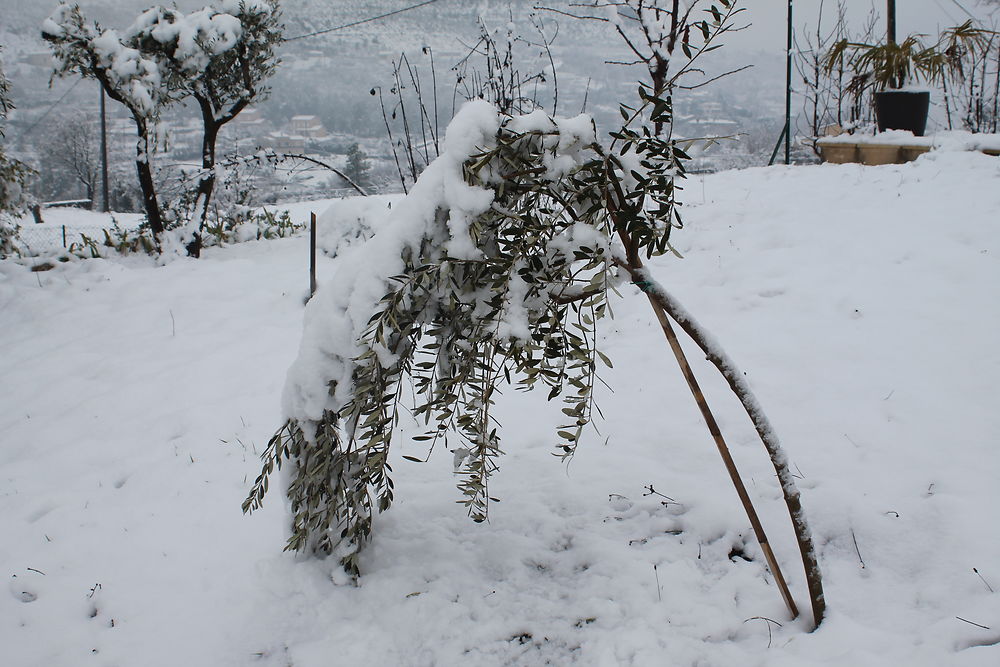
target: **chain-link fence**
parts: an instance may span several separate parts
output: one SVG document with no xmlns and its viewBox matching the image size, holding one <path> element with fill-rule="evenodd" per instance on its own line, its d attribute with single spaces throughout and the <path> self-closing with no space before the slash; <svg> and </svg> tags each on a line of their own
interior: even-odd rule
<svg viewBox="0 0 1000 667">
<path fill-rule="evenodd" d="M 20 245 L 31 254 L 52 252 L 67 248 L 73 244 L 82 242 L 82 235 L 85 235 L 99 242 L 103 242 L 104 237 L 102 227 L 73 227 L 49 225 L 29 225 L 21 226 L 19 235 Z"/>
</svg>

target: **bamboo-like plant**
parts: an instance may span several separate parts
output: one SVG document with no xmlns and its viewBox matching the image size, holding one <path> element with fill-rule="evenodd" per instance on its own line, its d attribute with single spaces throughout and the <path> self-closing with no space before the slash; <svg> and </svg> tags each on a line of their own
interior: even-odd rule
<svg viewBox="0 0 1000 667">
<path fill-rule="evenodd" d="M 982 27 L 971 20 L 944 30 L 933 45 L 925 42 L 926 35 L 911 35 L 898 43 L 890 36 L 884 43 L 872 44 L 839 39 L 822 57 L 822 70 L 828 77 L 834 72 L 853 72 L 847 88 L 857 102 L 870 90 L 876 94 L 897 91 L 915 82 L 943 88 L 947 127 L 954 128 L 953 108 L 961 113 L 960 121 L 969 129 L 981 132 L 996 114 L 990 112 L 997 107 L 997 84 L 993 86 L 992 101 L 987 91 L 989 87 L 988 66 L 997 33 Z"/>
<path fill-rule="evenodd" d="M 934 45 L 928 46 L 922 41 L 923 35 L 910 35 L 901 42 L 889 42 L 878 44 L 856 43 L 843 39 L 834 44 L 824 59 L 824 70 L 828 75 L 840 67 L 856 72 L 851 87 L 856 91 L 871 87 L 877 92 L 900 89 L 912 81 L 921 81 L 932 85 L 941 80 L 945 73 L 948 60 L 945 54 Z"/>
<path fill-rule="evenodd" d="M 963 57 L 970 52 L 980 53 L 988 48 L 990 36 L 996 33 L 974 25 L 972 19 L 943 31 L 936 42 L 929 45 L 924 41 L 927 36 L 920 34 L 910 35 L 900 42 L 892 40 L 876 44 L 853 42 L 847 39 L 842 39 L 834 43 L 822 60 L 827 74 L 842 67 L 855 72 L 855 87 L 861 86 L 870 87 L 877 91 L 894 90 L 900 89 L 912 82 L 922 82 L 932 86 L 942 82 L 948 74 L 961 73 L 963 69 Z"/>
</svg>

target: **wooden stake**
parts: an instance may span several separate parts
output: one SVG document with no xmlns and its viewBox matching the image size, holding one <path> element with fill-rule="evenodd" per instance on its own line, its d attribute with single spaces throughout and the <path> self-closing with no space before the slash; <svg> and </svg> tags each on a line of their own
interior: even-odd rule
<svg viewBox="0 0 1000 667">
<path fill-rule="evenodd" d="M 818 560 L 801 502 L 801 497 L 792 477 L 786 457 L 774 430 L 759 404 L 733 364 L 722 351 L 710 344 L 708 336 L 701 328 L 667 292 L 644 272 L 632 273 L 634 280 L 651 281 L 646 295 L 671 317 L 705 353 L 706 359 L 713 363 L 726 380 L 733 392 L 737 396 L 751 420 L 774 467 L 797 541 L 804 569 L 814 620 L 814 628 L 819 626 L 825 615 L 825 598 Z"/>
<path fill-rule="evenodd" d="M 817 556 L 801 504 L 801 499 L 790 473 L 785 455 L 770 424 L 749 388 L 735 372 L 734 365 L 709 343 L 708 336 L 692 320 L 646 272 L 638 249 L 617 216 L 615 204 L 610 191 L 604 193 L 610 216 L 626 254 L 625 259 L 615 259 L 616 264 L 629 273 L 632 281 L 643 289 L 658 319 L 720 452 L 750 520 L 763 552 L 793 618 L 797 617 L 798 612 L 745 488 L 718 427 L 670 324 L 667 312 L 696 343 L 725 378 L 743 406 L 755 427 L 775 470 L 798 543 L 805 573 L 814 619 L 814 630 L 822 622 L 825 611 L 825 599 Z M 618 197 L 625 197 L 619 190 Z"/>
<path fill-rule="evenodd" d="M 767 538 L 758 516 L 719 427 L 665 312 L 653 295 L 647 292 L 647 296 L 657 318 L 707 425 L 747 514 L 756 537 L 781 594 L 793 618 L 797 617 L 799 613 Z"/>
</svg>

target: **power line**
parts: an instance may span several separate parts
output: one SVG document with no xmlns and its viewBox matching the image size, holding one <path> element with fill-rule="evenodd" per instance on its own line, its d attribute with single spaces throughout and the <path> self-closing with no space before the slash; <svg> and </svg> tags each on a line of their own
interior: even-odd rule
<svg viewBox="0 0 1000 667">
<path fill-rule="evenodd" d="M 57 100 L 24 132 L 22 136 L 28 135 L 62 102 L 64 98 L 68 96 L 84 78 L 78 78 L 69 89 L 64 92 L 62 96 Z"/>
<path fill-rule="evenodd" d="M 958 6 L 963 12 L 971 18 L 975 19 L 975 16 L 964 6 L 957 0 L 953 0 L 954 4 Z"/>
<path fill-rule="evenodd" d="M 417 4 L 399 9 L 390 12 L 341 25 L 285 39 L 283 41 L 288 42 L 315 36 L 332 32 L 383 19 L 398 14 L 432 4 L 439 0 L 426 0 Z"/>
<path fill-rule="evenodd" d="M 950 1 L 970 18 L 975 20 L 976 16 L 969 11 L 959 0 L 952 0 Z M 958 23 L 957 19 L 942 5 L 941 0 L 935 0 L 935 3 L 943 13 L 947 16 L 949 20 Z"/>
</svg>

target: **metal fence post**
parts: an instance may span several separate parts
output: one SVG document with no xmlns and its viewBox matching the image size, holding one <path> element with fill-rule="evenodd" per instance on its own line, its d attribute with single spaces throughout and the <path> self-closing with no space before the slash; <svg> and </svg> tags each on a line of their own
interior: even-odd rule
<svg viewBox="0 0 1000 667">
<path fill-rule="evenodd" d="M 316 272 L 316 214 L 311 212 L 310 217 L 310 299 L 315 292 L 317 287 Z"/>
<path fill-rule="evenodd" d="M 786 85 L 785 108 L 785 146 L 784 161 L 786 165 L 790 165 L 791 119 L 792 68 L 793 30 L 793 0 L 788 0 L 787 19 L 787 39 L 786 62 Z"/>
</svg>

